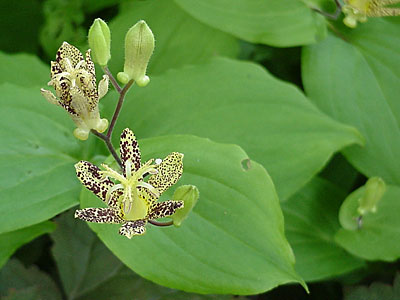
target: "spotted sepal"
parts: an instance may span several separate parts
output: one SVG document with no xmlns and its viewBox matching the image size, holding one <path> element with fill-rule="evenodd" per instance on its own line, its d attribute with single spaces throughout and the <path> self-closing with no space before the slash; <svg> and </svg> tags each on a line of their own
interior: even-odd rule
<svg viewBox="0 0 400 300">
<path fill-rule="evenodd" d="M 160 194 L 162 193 L 177 182 L 181 176 L 183 171 L 183 159 L 184 155 L 182 153 L 174 152 L 166 157 L 156 168 L 158 171 L 158 173 L 149 177 L 148 183 L 158 190 Z"/>
<path fill-rule="evenodd" d="M 134 236 L 136 235 L 140 235 L 144 234 L 146 229 L 145 230 L 146 221 L 144 220 L 137 220 L 135 221 L 131 221 L 127 222 L 120 227 L 119 234 L 125 236 L 130 239 Z"/>
<path fill-rule="evenodd" d="M 155 203 L 150 209 L 150 212 L 148 218 L 151 220 L 170 216 L 174 214 L 177 210 L 182 208 L 184 207 L 184 203 L 185 202 L 181 201 L 167 200 L 169 201 L 159 202 Z"/>
<path fill-rule="evenodd" d="M 101 174 L 99 168 L 91 163 L 86 161 L 80 161 L 75 165 L 76 173 L 78 178 L 85 187 L 92 192 L 97 196 L 104 201 L 106 201 L 107 191 L 115 184 L 108 178 L 104 178 Z"/>
<path fill-rule="evenodd" d="M 76 210 L 75 213 L 75 217 L 88 222 L 101 223 L 119 224 L 124 222 L 124 220 L 119 217 L 118 213 L 115 209 L 111 208 L 84 208 L 86 209 Z"/>
<path fill-rule="evenodd" d="M 124 165 L 124 175 L 126 175 L 125 170 L 125 164 L 129 159 L 132 163 L 132 171 L 136 171 L 140 168 L 141 164 L 141 155 L 138 143 L 134 134 L 130 129 L 126 128 L 127 129 L 124 129 L 121 135 L 120 142 L 120 149 L 121 159 Z"/>
</svg>

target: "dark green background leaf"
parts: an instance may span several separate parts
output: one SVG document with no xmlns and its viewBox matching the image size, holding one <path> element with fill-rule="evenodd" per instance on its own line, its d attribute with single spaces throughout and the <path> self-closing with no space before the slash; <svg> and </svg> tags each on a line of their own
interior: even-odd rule
<svg viewBox="0 0 400 300">
<path fill-rule="evenodd" d="M 48 233 L 55 229 L 54 223 L 47 221 L 42 223 L 41 223 L 28 227 L 23 228 L 18 230 L 0 234 L 0 269 L 7 260 L 14 252 L 17 249 L 22 245 L 43 234 Z"/>
<path fill-rule="evenodd" d="M 361 267 L 365 266 L 363 261 L 349 254 L 342 248 L 335 243 L 334 238 L 335 233 L 340 229 L 338 218 L 338 213 L 340 205 L 345 197 L 345 193 L 341 189 L 325 180 L 315 177 L 313 180 L 286 202 L 282 204 L 285 220 L 285 231 L 289 242 L 293 248 L 296 259 L 295 268 L 298 272 L 307 282 L 324 279 L 346 273 Z"/>
</svg>

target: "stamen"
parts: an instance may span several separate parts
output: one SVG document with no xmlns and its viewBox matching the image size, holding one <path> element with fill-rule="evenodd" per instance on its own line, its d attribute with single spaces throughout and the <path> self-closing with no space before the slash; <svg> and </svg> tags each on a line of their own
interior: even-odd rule
<svg viewBox="0 0 400 300">
<path fill-rule="evenodd" d="M 131 170 L 132 164 L 131 160 L 127 160 L 125 164 L 125 171 L 126 177 L 128 180 L 131 176 Z"/>
<path fill-rule="evenodd" d="M 122 175 L 117 172 L 109 167 L 109 166 L 105 164 L 101 164 L 101 166 L 107 171 L 100 171 L 100 172 L 103 176 L 105 175 L 115 179 L 119 181 L 124 184 L 127 182 L 126 178 Z"/>
<path fill-rule="evenodd" d="M 158 190 L 154 187 L 148 183 L 146 182 L 139 182 L 137 185 L 138 188 L 139 186 L 148 189 L 151 194 L 157 198 L 161 195 L 160 194 Z"/>
<path fill-rule="evenodd" d="M 108 203 L 110 199 L 113 192 L 118 190 L 120 189 L 124 189 L 124 186 L 122 184 L 118 184 L 116 185 L 115 185 L 108 190 L 106 194 L 106 202 Z"/>
</svg>

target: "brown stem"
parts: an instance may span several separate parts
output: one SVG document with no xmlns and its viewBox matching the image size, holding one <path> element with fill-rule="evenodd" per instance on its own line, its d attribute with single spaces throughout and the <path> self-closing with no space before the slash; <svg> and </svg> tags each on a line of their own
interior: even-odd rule
<svg viewBox="0 0 400 300">
<path fill-rule="evenodd" d="M 173 225 L 173 221 L 164 222 L 160 222 L 153 220 L 148 220 L 148 222 L 156 226 L 160 226 L 164 227 L 165 226 L 169 226 Z"/>
<path fill-rule="evenodd" d="M 330 13 L 323 11 L 318 8 L 311 8 L 315 11 L 328 18 L 333 20 L 337 20 L 340 14 L 341 14 L 341 10 L 342 6 L 339 0 L 334 0 L 336 5 L 336 11 L 334 13 Z"/>
<path fill-rule="evenodd" d="M 106 144 L 110 152 L 120 167 L 123 168 L 122 162 L 120 158 L 113 147 L 111 141 L 110 137 L 101 133 L 100 133 L 97 131 L 92 129 L 91 132 L 98 137 L 103 140 Z"/>
<path fill-rule="evenodd" d="M 122 90 L 118 83 L 108 68 L 108 66 L 105 66 L 102 68 L 104 73 L 108 76 L 112 84 L 118 93 L 120 94 Z"/>
<path fill-rule="evenodd" d="M 111 138 L 113 129 L 114 129 L 115 124 L 120 112 L 125 96 L 127 92 L 134 82 L 134 80 L 130 80 L 124 87 L 121 91 L 120 94 L 119 100 L 110 124 L 109 128 L 107 132 L 107 136 L 110 140 Z"/>
</svg>

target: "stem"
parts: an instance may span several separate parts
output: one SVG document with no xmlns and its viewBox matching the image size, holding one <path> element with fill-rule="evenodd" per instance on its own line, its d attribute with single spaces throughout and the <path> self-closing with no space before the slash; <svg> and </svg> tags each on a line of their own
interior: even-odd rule
<svg viewBox="0 0 400 300">
<path fill-rule="evenodd" d="M 160 226 L 162 227 L 169 226 L 173 225 L 173 221 L 164 222 L 160 222 L 153 220 L 148 220 L 148 222 L 156 226 Z"/>
<path fill-rule="evenodd" d="M 110 137 L 101 133 L 100 133 L 97 131 L 92 129 L 91 132 L 98 137 L 103 140 L 106 144 L 109 150 L 116 161 L 121 168 L 122 169 L 123 167 L 122 162 L 120 158 L 113 147 L 111 141 Z"/>
<path fill-rule="evenodd" d="M 115 124 L 120 112 L 126 94 L 129 89 L 132 85 L 134 81 L 135 80 L 130 80 L 124 87 L 121 91 L 120 94 L 119 100 L 110 124 L 110 126 L 107 132 L 107 136 L 110 140 L 111 138 L 113 129 L 114 129 Z"/>
<path fill-rule="evenodd" d="M 334 0 L 336 5 L 336 11 L 334 13 L 330 13 L 323 11 L 318 8 L 311 8 L 315 11 L 328 18 L 333 20 L 337 20 L 340 14 L 341 14 L 341 10 L 342 6 L 339 0 Z"/>
<path fill-rule="evenodd" d="M 107 75 L 108 75 L 109 78 L 112 84 L 118 93 L 120 94 L 122 90 L 121 88 L 112 74 L 108 68 L 108 66 L 104 66 L 103 68 L 102 66 L 103 72 Z"/>
</svg>

